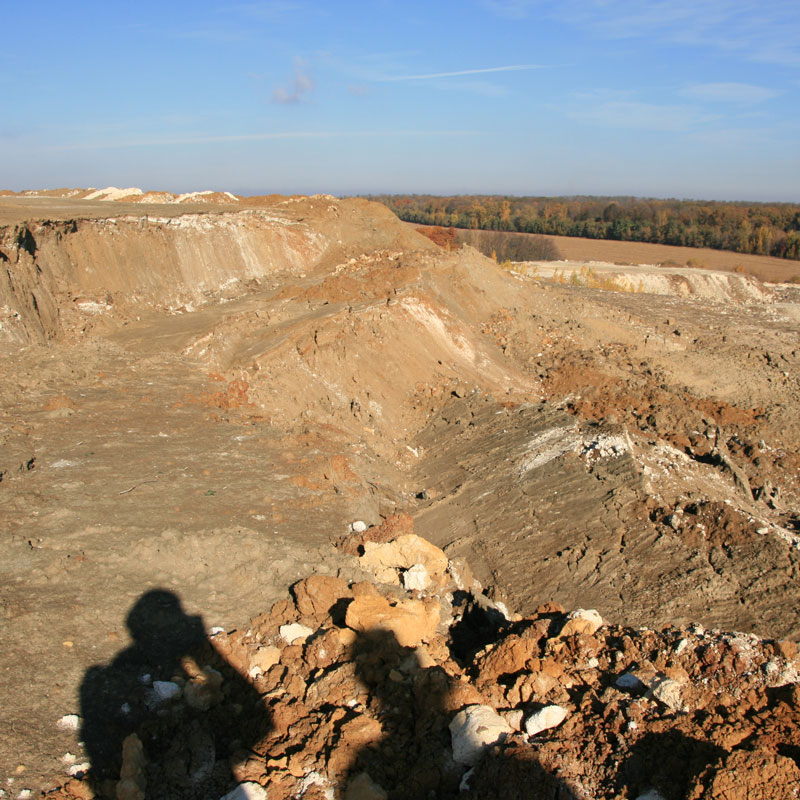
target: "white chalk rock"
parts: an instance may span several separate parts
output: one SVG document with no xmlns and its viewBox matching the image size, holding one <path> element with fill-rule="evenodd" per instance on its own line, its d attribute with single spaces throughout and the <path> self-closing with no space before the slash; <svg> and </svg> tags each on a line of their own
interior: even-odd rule
<svg viewBox="0 0 800 800">
<path fill-rule="evenodd" d="M 533 713 L 525 722 L 525 731 L 529 736 L 533 736 L 545 730 L 556 727 L 562 723 L 567 717 L 567 712 L 563 707 L 556 705 L 548 705 Z"/>
<path fill-rule="evenodd" d="M 506 735 L 512 732 L 511 726 L 489 705 L 473 705 L 463 709 L 456 714 L 449 726 L 451 734 L 454 761 L 467 766 L 472 766 L 477 762 L 486 748 L 498 742 Z"/>
<path fill-rule="evenodd" d="M 80 717 L 76 714 L 69 714 L 62 717 L 57 721 L 56 726 L 59 730 L 70 731 L 77 731 L 80 724 Z"/>
<path fill-rule="evenodd" d="M 430 584 L 430 577 L 426 567 L 422 564 L 415 564 L 403 573 L 402 578 L 404 588 L 408 591 L 414 590 L 425 591 Z"/>
<path fill-rule="evenodd" d="M 181 687 L 173 681 L 153 681 L 153 691 L 158 699 L 162 702 L 166 700 L 174 700 L 181 692 Z"/>
<path fill-rule="evenodd" d="M 304 642 L 314 632 L 311 628 L 297 623 L 293 623 L 280 626 L 279 631 L 281 638 L 289 644 L 300 642 Z"/>
<path fill-rule="evenodd" d="M 267 790 L 259 784 L 252 782 L 245 782 L 240 784 L 229 793 L 223 796 L 220 800 L 267 800 Z"/>
<path fill-rule="evenodd" d="M 358 520 L 351 523 L 349 527 L 351 532 L 358 533 L 362 533 L 366 531 L 367 527 L 366 523 L 360 520 Z"/>
<path fill-rule="evenodd" d="M 671 679 L 662 679 L 652 689 L 653 697 L 673 711 L 680 711 L 683 707 L 683 687 L 679 682 Z"/>
</svg>

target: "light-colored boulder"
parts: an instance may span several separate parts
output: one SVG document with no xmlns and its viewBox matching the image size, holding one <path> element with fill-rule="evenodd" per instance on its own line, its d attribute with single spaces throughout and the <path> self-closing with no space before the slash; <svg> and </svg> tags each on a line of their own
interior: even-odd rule
<svg viewBox="0 0 800 800">
<path fill-rule="evenodd" d="M 644 682 L 635 674 L 631 672 L 627 672 L 618 676 L 615 681 L 615 686 L 619 688 L 628 690 L 639 691 L 645 688 Z"/>
<path fill-rule="evenodd" d="M 678 711 L 683 708 L 683 686 L 678 681 L 667 678 L 657 681 L 652 687 L 652 694 L 654 698 L 671 710 Z"/>
<path fill-rule="evenodd" d="M 379 580 L 386 582 L 396 582 L 398 569 L 408 570 L 418 564 L 424 565 L 432 580 L 438 583 L 442 583 L 448 567 L 448 560 L 443 551 L 423 538 L 413 534 L 404 534 L 389 542 L 384 543 L 366 542 L 364 546 L 364 554 L 359 558 L 361 567 L 374 573 Z"/>
<path fill-rule="evenodd" d="M 430 577 L 426 568 L 423 564 L 415 564 L 403 573 L 402 580 L 404 588 L 408 591 L 414 590 L 425 591 L 430 585 Z"/>
<path fill-rule="evenodd" d="M 486 748 L 498 742 L 512 732 L 511 726 L 489 705 L 472 705 L 461 710 L 454 717 L 449 726 L 451 734 L 454 761 L 463 765 L 472 766 L 478 761 Z"/>
<path fill-rule="evenodd" d="M 440 621 L 440 606 L 435 600 L 425 601 L 410 599 L 393 603 L 383 596 L 362 595 L 354 599 L 347 609 L 345 622 L 348 627 L 358 632 L 364 632 L 372 630 L 384 630 L 393 632 L 402 647 L 415 647 L 432 638 Z"/>
<path fill-rule="evenodd" d="M 180 697 L 182 690 L 178 684 L 172 681 L 153 681 L 152 688 L 148 693 L 146 701 L 147 705 L 152 708 Z"/>
<path fill-rule="evenodd" d="M 563 637 L 579 634 L 584 634 L 593 635 L 604 623 L 600 614 L 595 609 L 577 609 L 570 613 L 559 635 Z"/>
<path fill-rule="evenodd" d="M 545 730 L 556 727 L 562 723 L 568 716 L 566 709 L 557 705 L 548 705 L 535 712 L 529 716 L 525 723 L 525 731 L 529 736 L 533 736 Z"/>
</svg>

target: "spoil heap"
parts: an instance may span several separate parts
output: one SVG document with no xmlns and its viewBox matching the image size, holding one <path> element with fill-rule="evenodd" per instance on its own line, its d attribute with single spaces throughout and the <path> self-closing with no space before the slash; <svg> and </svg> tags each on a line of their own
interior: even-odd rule
<svg viewBox="0 0 800 800">
<path fill-rule="evenodd" d="M 95 747 L 92 772 L 74 778 L 50 797 L 86 800 L 96 794 L 128 800 L 147 797 L 306 800 L 372 798 L 612 798 L 724 800 L 799 797 L 800 660 L 795 644 L 700 628 L 652 630 L 604 624 L 597 612 L 546 604 L 524 619 L 485 597 L 465 562 L 449 560 L 443 552 L 411 532 L 411 518 L 400 516 L 343 540 L 339 548 L 354 554 L 351 567 L 334 575 L 313 575 L 294 584 L 290 595 L 239 631 L 215 632 L 208 638 L 178 641 L 193 623 L 165 629 L 152 622 L 137 640 L 141 656 L 147 639 L 149 660 L 122 656 L 93 679 L 93 695 L 119 704 L 118 708 L 87 707 L 81 730 L 88 748 Z M 129 695 L 120 694 L 122 666 L 130 670 Z"/>
</svg>

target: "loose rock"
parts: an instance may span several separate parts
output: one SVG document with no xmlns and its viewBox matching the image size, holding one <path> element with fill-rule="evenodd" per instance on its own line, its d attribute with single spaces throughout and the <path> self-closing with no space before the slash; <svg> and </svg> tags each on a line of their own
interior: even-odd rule
<svg viewBox="0 0 800 800">
<path fill-rule="evenodd" d="M 543 731 L 556 727 L 562 723 L 568 716 L 567 712 L 563 707 L 556 705 L 548 705 L 530 715 L 525 722 L 524 728 L 526 733 L 530 736 L 534 736 Z"/>
<path fill-rule="evenodd" d="M 452 741 L 453 759 L 458 763 L 470 766 L 477 762 L 487 747 L 496 743 L 513 731 L 509 725 L 491 706 L 483 705 L 472 705 L 457 713 L 449 725 Z"/>
</svg>

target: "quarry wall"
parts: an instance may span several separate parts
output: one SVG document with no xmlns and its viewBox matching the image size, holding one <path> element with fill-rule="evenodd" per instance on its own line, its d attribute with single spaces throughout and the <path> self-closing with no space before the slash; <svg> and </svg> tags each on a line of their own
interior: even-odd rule
<svg viewBox="0 0 800 800">
<path fill-rule="evenodd" d="M 278 272 L 300 274 L 316 264 L 331 242 L 328 237 L 296 220 L 267 211 L 249 210 L 233 213 L 209 215 L 190 214 L 171 218 L 150 216 L 27 222 L 0 228 L 0 342 L 12 344 L 43 343 L 57 337 L 86 317 L 123 314 L 130 309 L 195 307 L 213 295 L 239 294 L 247 284 Z"/>
</svg>

